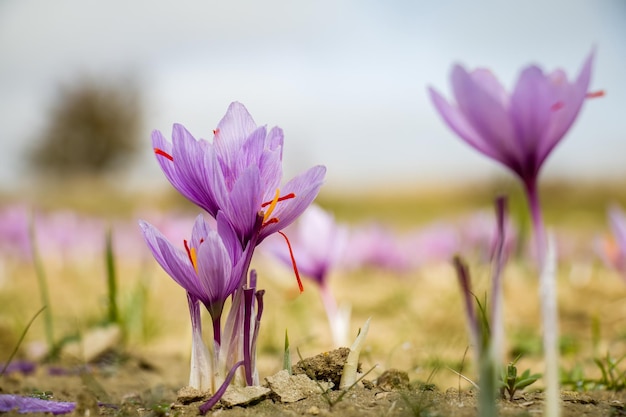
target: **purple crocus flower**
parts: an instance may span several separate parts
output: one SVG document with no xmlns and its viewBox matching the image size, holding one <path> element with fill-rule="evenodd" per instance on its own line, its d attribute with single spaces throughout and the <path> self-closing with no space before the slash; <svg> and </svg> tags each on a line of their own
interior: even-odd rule
<svg viewBox="0 0 626 417">
<path fill-rule="evenodd" d="M 603 92 L 589 93 L 589 88 L 593 55 L 593 51 L 585 61 L 576 80 L 570 83 L 561 69 L 546 75 L 538 66 L 529 66 L 523 70 L 512 93 L 508 94 L 490 71 L 480 69 L 469 72 L 459 65 L 454 66 L 451 78 L 455 104 L 449 104 L 435 89 L 429 89 L 433 103 L 450 128 L 472 147 L 487 156 L 498 161 L 514 172 L 522 182 L 526 193 L 533 225 L 535 249 L 541 274 L 540 280 L 542 311 L 544 326 L 544 351 L 546 359 L 546 416 L 558 415 L 558 347 L 556 337 L 558 326 L 555 287 L 554 282 L 547 282 L 555 277 L 549 270 L 546 262 L 547 240 L 540 207 L 537 182 L 540 169 L 548 156 L 573 124 L 586 98 L 602 96 Z"/>
<path fill-rule="evenodd" d="M 450 128 L 472 147 L 487 156 L 498 161 L 516 173 L 527 186 L 534 183 L 543 163 L 574 122 L 586 98 L 602 93 L 588 94 L 593 56 L 593 52 L 587 58 L 576 80 L 570 83 L 561 69 L 546 75 L 539 67 L 532 65 L 523 70 L 512 93 L 508 94 L 490 70 L 480 69 L 469 72 L 459 65 L 454 66 L 451 77 L 452 87 L 456 103 L 452 104 L 447 101 L 433 88 L 429 89 L 433 103 Z"/>
<path fill-rule="evenodd" d="M 282 161 L 283 131 L 278 126 L 268 130 L 266 126 L 257 126 L 242 103 L 234 102 L 229 107 L 226 114 L 215 129 L 213 143 L 203 139 L 197 140 L 180 124 L 174 125 L 171 144 L 158 130 L 152 133 L 153 146 L 160 166 L 171 184 L 188 199 L 204 209 L 214 218 L 220 210 L 231 224 L 243 246 L 253 239 L 256 245 L 268 236 L 288 226 L 309 206 L 319 192 L 325 173 L 325 166 L 316 166 L 294 178 L 281 187 L 282 175 Z M 263 213 L 263 222 L 257 226 L 257 215 Z"/>
<path fill-rule="evenodd" d="M 249 265 L 252 248 L 248 247 L 243 251 L 236 235 L 229 222 L 219 213 L 217 217 L 217 230 L 213 230 L 202 216 L 198 216 L 194 225 L 190 242 L 184 241 L 184 249 L 171 244 L 155 227 L 141 220 L 140 225 L 147 243 L 155 258 L 164 270 L 180 285 L 187 291 L 193 333 L 192 358 L 190 386 L 199 385 L 206 389 L 208 373 L 202 371 L 209 363 L 206 358 L 207 354 L 202 338 L 199 303 L 204 304 L 212 318 L 213 328 L 215 364 L 217 362 L 221 341 L 221 318 L 225 301 L 231 296 L 240 285 Z M 211 387 L 215 390 L 215 383 L 211 378 Z"/>
<path fill-rule="evenodd" d="M 564 71 L 559 69 L 547 74 L 538 67 L 531 65 L 523 70 L 512 93 L 508 94 L 492 73 L 484 68 L 469 72 L 459 65 L 454 65 L 451 78 L 453 93 L 457 103 L 451 104 L 432 88 L 428 89 L 433 103 L 449 127 L 467 143 L 483 154 L 503 164 L 515 173 L 524 184 L 535 226 L 535 238 L 540 264 L 545 246 L 545 238 L 538 198 L 537 187 L 538 174 L 546 159 L 574 122 L 586 98 L 601 96 L 603 92 L 589 93 L 593 52 L 585 61 L 576 80 L 569 82 Z"/>
<path fill-rule="evenodd" d="M 76 408 L 76 403 L 72 402 L 65 402 L 46 400 L 37 398 L 8 394 L 0 394 L 0 412 L 8 412 L 15 411 L 21 414 L 32 413 L 52 413 L 53 415 L 57 415 L 70 413 Z"/>
<path fill-rule="evenodd" d="M 350 306 L 346 304 L 338 305 L 328 282 L 328 277 L 332 271 L 346 255 L 348 244 L 348 231 L 346 227 L 337 223 L 332 214 L 313 203 L 302 215 L 289 231 L 293 252 L 299 272 L 315 281 L 319 287 L 322 300 L 330 326 L 335 347 L 349 346 L 348 338 L 350 317 Z M 275 241 L 270 238 L 266 243 L 270 243 L 268 250 L 280 260 L 285 263 L 291 265 L 291 254 Z"/>
</svg>

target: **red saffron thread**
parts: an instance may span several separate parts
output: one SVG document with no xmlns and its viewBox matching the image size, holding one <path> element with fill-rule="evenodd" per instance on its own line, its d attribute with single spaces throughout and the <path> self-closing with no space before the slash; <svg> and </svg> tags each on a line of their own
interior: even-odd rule
<svg viewBox="0 0 626 417">
<path fill-rule="evenodd" d="M 599 90 L 594 92 L 589 92 L 586 94 L 586 98 L 595 98 L 604 97 L 605 95 L 605 91 L 603 90 Z"/>
<path fill-rule="evenodd" d="M 184 240 L 184 246 L 190 260 L 193 266 L 193 260 L 191 255 L 190 248 L 189 248 L 187 240 Z"/>
<path fill-rule="evenodd" d="M 287 244 L 294 271 L 298 284 L 300 292 L 301 294 L 304 290 L 303 285 L 300 277 L 295 258 L 293 252 L 292 247 L 288 238 L 283 232 L 279 231 L 278 232 L 285 240 Z"/>
<path fill-rule="evenodd" d="M 155 154 L 160 155 L 170 160 L 171 161 L 173 161 L 173 157 L 172 156 L 161 149 L 159 148 L 154 148 L 154 150 Z"/>
<path fill-rule="evenodd" d="M 276 201 L 279 202 L 294 198 L 296 197 L 294 193 L 290 193 L 286 195 L 278 198 Z M 261 204 L 261 207 L 265 207 L 271 204 L 272 202 L 273 201 L 268 201 Z"/>
</svg>

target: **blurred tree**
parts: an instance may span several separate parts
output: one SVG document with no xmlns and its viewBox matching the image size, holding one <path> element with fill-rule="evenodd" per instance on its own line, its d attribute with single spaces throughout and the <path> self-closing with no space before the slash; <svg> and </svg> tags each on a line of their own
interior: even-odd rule
<svg viewBox="0 0 626 417">
<path fill-rule="evenodd" d="M 79 175 L 100 175 L 122 168 L 130 162 L 135 154 L 142 125 L 143 114 L 139 91 L 135 83 L 129 81 L 103 82 L 88 78 L 84 78 L 75 83 L 61 86 L 53 105 L 50 109 L 47 122 L 36 145 L 28 152 L 28 162 L 33 171 L 41 174 L 63 178 Z"/>
</svg>

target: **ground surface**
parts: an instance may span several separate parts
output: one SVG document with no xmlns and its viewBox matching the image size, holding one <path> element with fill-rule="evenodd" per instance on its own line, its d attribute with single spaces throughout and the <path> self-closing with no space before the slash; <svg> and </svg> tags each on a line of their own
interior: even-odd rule
<svg viewBox="0 0 626 417">
<path fill-rule="evenodd" d="M 184 380 L 184 376 L 176 370 L 184 369 L 186 364 L 178 358 L 157 358 L 160 366 L 154 366 L 146 361 L 131 357 L 121 364 L 93 367 L 89 371 L 65 368 L 68 373 L 64 375 L 49 375 L 50 367 L 42 366 L 32 375 L 11 374 L 0 379 L 0 392 L 33 395 L 60 401 L 74 401 L 78 403 L 75 415 L 152 416 L 196 416 L 201 401 L 184 405 L 177 401 L 177 392 Z M 458 390 L 454 388 L 444 390 L 418 383 L 377 386 L 375 380 L 365 384 L 367 388 L 361 384 L 351 389 L 339 401 L 340 391 L 331 391 L 325 395 L 312 395 L 302 400 L 286 404 L 275 398 L 267 398 L 251 405 L 230 407 L 216 406 L 208 415 L 229 417 L 252 416 L 416 416 L 477 416 L 476 397 L 474 390 Z M 583 393 L 563 391 L 561 396 L 563 403 L 563 416 L 617 416 L 626 415 L 626 392 L 592 391 Z M 517 394 L 513 401 L 499 400 L 499 409 L 502 416 L 526 416 L 542 414 L 543 396 L 541 392 L 528 392 Z M 20 415 L 11 411 L 7 416 Z"/>
</svg>

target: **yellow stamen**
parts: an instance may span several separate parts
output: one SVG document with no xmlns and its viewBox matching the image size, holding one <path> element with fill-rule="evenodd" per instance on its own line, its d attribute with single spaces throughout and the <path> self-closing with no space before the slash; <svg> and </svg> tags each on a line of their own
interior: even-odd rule
<svg viewBox="0 0 626 417">
<path fill-rule="evenodd" d="M 271 202 L 267 210 L 264 214 L 263 220 L 264 224 L 268 220 L 276 206 L 280 196 L 280 189 L 277 189 L 275 195 L 274 199 Z"/>
<path fill-rule="evenodd" d="M 197 273 L 198 273 L 197 260 L 197 256 L 195 248 L 190 248 L 189 251 L 189 256 L 192 264 L 196 272 Z"/>
</svg>

